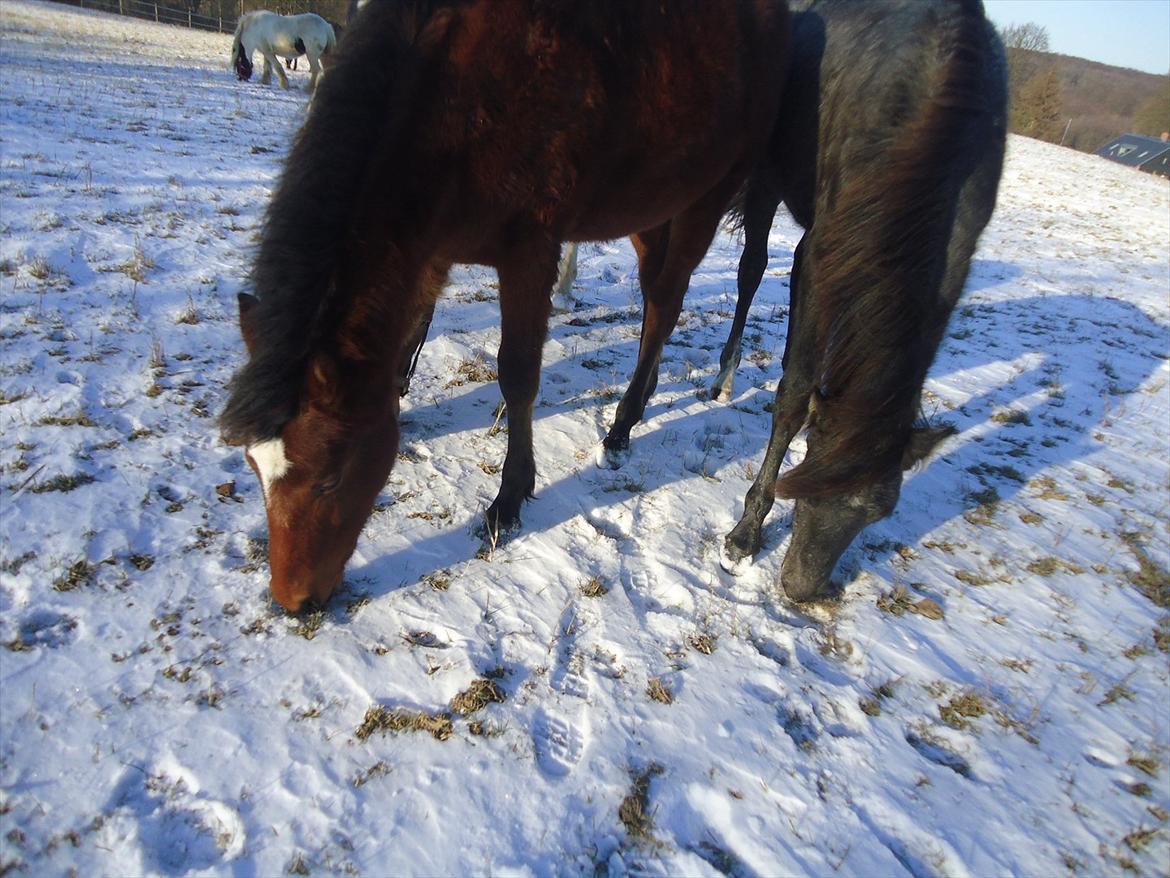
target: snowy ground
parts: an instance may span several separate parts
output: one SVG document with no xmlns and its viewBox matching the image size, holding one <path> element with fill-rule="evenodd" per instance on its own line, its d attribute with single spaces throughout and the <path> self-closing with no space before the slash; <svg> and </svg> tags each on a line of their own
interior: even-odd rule
<svg viewBox="0 0 1170 878">
<path fill-rule="evenodd" d="M 625 241 L 582 248 L 577 311 L 553 318 L 536 427 L 539 494 L 524 510 L 524 535 L 482 562 L 468 527 L 496 493 L 506 437 L 490 430 L 498 389 L 487 382 L 499 333 L 492 272 L 461 270 L 441 306 L 404 413 L 404 449 L 337 596 L 323 615 L 295 620 L 267 600 L 262 498 L 239 450 L 218 443 L 214 419 L 242 352 L 233 314 L 267 196 L 307 97 L 234 79 L 226 70 L 229 39 L 19 0 L 0 5 L 0 709 L 0 874 L 223 874 L 1164 875 L 1170 870 L 1170 610 L 1170 447 L 1170 190 L 1167 183 L 1083 154 L 1013 138 L 1000 203 L 928 385 L 929 409 L 962 431 L 906 487 L 896 515 L 866 532 L 844 560 L 842 599 L 807 610 L 785 603 L 775 587 L 791 506 L 778 503 L 754 568 L 733 580 L 716 561 L 764 446 L 786 320 L 787 278 L 798 229 L 778 217 L 769 272 L 751 315 L 746 358 L 731 406 L 702 400 L 729 324 L 739 241 L 721 236 L 693 280 L 683 321 L 665 352 L 661 385 L 623 471 L 599 470 L 594 456 L 635 358 L 640 306 L 632 251 Z"/>
</svg>

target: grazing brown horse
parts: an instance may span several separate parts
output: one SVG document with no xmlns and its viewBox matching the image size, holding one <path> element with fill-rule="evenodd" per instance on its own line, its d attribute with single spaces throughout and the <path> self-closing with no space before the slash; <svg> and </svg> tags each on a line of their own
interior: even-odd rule
<svg viewBox="0 0 1170 878">
<path fill-rule="evenodd" d="M 921 389 L 951 312 L 962 291 L 976 243 L 993 210 L 1004 155 L 1006 84 L 1003 49 L 978 0 L 894 0 L 870 4 L 841 0 L 799 0 L 794 4 L 792 66 L 767 164 L 752 175 L 739 205 L 745 233 L 735 320 L 713 393 L 729 396 L 746 314 L 767 263 L 767 236 L 781 199 L 806 231 L 796 249 L 791 279 L 790 320 L 768 448 L 740 520 L 725 542 L 725 553 L 734 564 L 759 550 L 762 524 L 777 495 L 796 499 L 791 540 L 782 565 L 781 582 L 790 598 L 804 600 L 824 594 L 838 559 L 864 526 L 890 514 L 899 498 L 903 471 L 925 457 L 950 430 L 916 425 Z M 792 438 L 807 422 L 810 427 L 806 459 L 777 482 L 778 470 Z"/>
<path fill-rule="evenodd" d="M 288 610 L 329 598 L 394 462 L 398 443 L 398 377 L 409 338 L 439 294 L 453 262 L 485 264 L 498 271 L 501 321 L 498 373 L 510 420 L 500 492 L 484 516 L 488 540 L 518 526 L 521 503 L 535 490 L 532 414 L 561 242 L 632 236 L 646 308 L 636 371 L 606 441 L 607 449 L 622 450 L 654 387 L 662 345 L 677 321 L 690 274 L 703 257 L 730 200 L 762 155 L 776 118 L 787 62 L 789 17 L 783 0 L 622 0 L 400 0 L 369 4 L 358 14 L 316 96 L 269 207 L 253 275 L 257 297 L 240 296 L 241 329 L 251 357 L 233 381 L 221 424 L 226 441 L 242 444 L 263 485 L 269 526 L 272 594 Z"/>
</svg>

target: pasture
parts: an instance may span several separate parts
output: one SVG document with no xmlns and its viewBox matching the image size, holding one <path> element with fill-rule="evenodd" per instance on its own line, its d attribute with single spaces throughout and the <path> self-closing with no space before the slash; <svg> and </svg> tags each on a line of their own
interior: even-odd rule
<svg viewBox="0 0 1170 878">
<path fill-rule="evenodd" d="M 898 509 L 846 551 L 838 599 L 796 607 L 777 589 L 792 504 L 778 501 L 754 564 L 731 577 L 718 558 L 764 450 L 787 318 L 787 279 L 799 230 L 782 211 L 769 236 L 770 265 L 749 317 L 743 363 L 729 404 L 706 398 L 732 314 L 740 239 L 722 233 L 693 277 L 681 320 L 663 353 L 661 382 L 621 470 L 598 467 L 601 441 L 635 359 L 641 312 L 634 254 L 627 241 L 582 246 L 574 311 L 553 315 L 534 421 L 538 484 L 520 535 L 483 560 L 471 530 L 496 492 L 507 434 L 493 419 L 498 316 L 493 272 L 470 266 L 455 270 L 403 408 L 402 449 L 338 593 L 323 612 L 290 618 L 269 601 L 262 493 L 240 450 L 220 443 L 215 420 L 244 351 L 235 320 L 267 198 L 307 103 L 303 92 L 238 82 L 227 66 L 231 39 L 23 0 L 0 5 L 0 874 L 217 874 L 1164 875 L 1170 868 L 1170 194 L 1166 181 L 1030 140 L 1011 138 L 999 203 L 926 386 L 926 412 L 960 431 L 906 483 Z"/>
</svg>

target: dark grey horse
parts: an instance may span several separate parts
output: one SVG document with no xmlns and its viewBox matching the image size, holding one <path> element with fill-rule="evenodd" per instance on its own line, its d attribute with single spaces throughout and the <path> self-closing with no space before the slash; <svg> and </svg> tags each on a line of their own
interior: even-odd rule
<svg viewBox="0 0 1170 878">
<path fill-rule="evenodd" d="M 978 0 L 796 0 L 792 65 L 767 165 L 750 177 L 738 206 L 746 244 L 739 268 L 737 312 L 712 395 L 729 397 L 746 315 L 767 263 L 767 236 L 781 200 L 806 232 L 797 246 L 792 273 L 790 319 L 767 453 L 747 497 L 743 517 L 725 541 L 726 555 L 734 563 L 758 552 L 763 522 L 777 495 L 796 499 L 791 542 L 782 565 L 781 581 L 789 597 L 801 601 L 826 593 L 836 562 L 863 527 L 892 513 L 898 499 L 904 470 L 925 457 L 951 429 L 916 425 L 922 384 L 964 283 L 976 243 L 994 208 L 1005 145 L 1006 77 L 1003 49 Z M 806 459 L 777 482 L 778 471 L 791 440 L 806 423 L 810 426 Z"/>
</svg>

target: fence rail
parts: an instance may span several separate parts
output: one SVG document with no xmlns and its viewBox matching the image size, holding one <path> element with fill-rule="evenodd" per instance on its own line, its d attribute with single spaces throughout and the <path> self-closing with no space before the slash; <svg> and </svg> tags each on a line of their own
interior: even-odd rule
<svg viewBox="0 0 1170 878">
<path fill-rule="evenodd" d="M 54 0 L 56 2 L 87 9 L 93 9 L 151 21 L 223 33 L 233 33 L 238 19 L 232 17 L 212 16 L 195 13 L 190 10 L 171 7 L 153 0 Z"/>
</svg>

